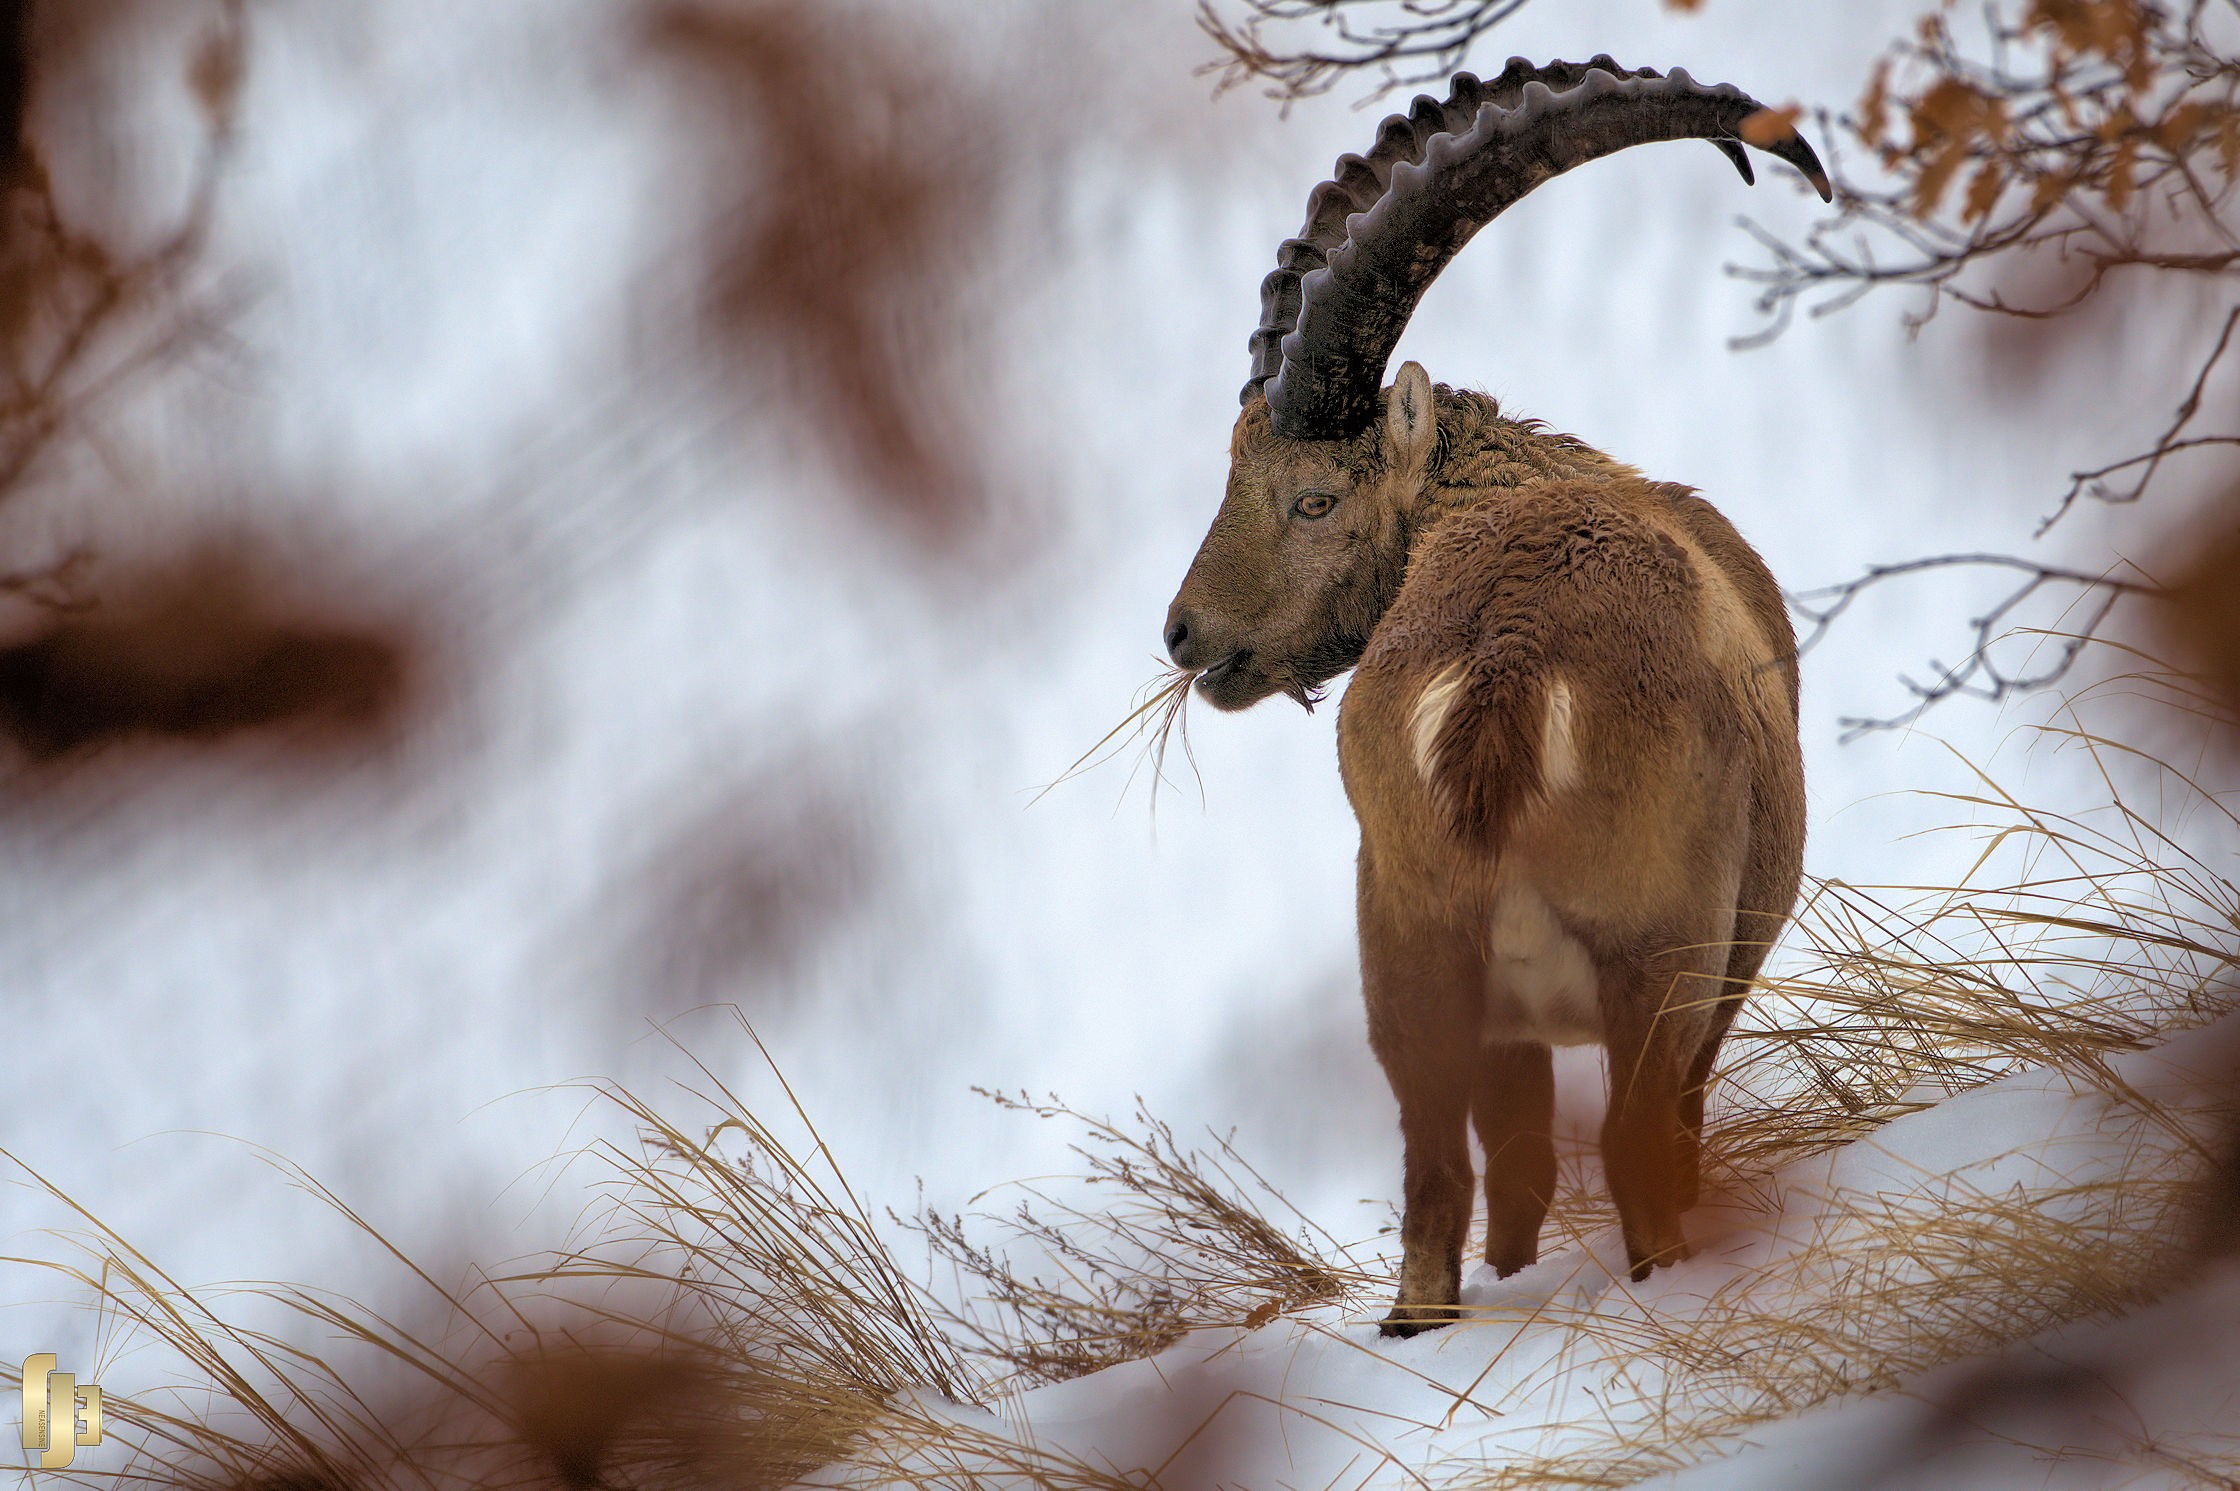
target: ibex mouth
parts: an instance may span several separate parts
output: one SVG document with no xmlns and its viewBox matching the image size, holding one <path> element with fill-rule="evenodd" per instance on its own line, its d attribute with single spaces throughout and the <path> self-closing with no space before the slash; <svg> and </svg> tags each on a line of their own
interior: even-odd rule
<svg viewBox="0 0 2240 1491">
<path fill-rule="evenodd" d="M 1200 688 L 1209 690 L 1218 685 L 1250 659 L 1250 649 L 1239 649 L 1203 671 L 1196 682 Z"/>
<path fill-rule="evenodd" d="M 1249 649 L 1239 649 L 1198 674 L 1195 685 L 1198 695 L 1216 708 L 1226 711 L 1243 709 L 1267 696 L 1272 686 L 1255 663 L 1254 653 Z"/>
</svg>

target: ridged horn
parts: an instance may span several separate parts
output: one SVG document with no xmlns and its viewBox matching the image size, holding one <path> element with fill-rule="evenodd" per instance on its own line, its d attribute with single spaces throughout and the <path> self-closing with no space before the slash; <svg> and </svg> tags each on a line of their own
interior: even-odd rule
<svg viewBox="0 0 2240 1491">
<path fill-rule="evenodd" d="M 1812 147 L 1793 129 L 1761 144 L 1744 129 L 1765 107 L 1732 85 L 1700 86 L 1684 71 L 1626 70 L 1604 55 L 1583 64 L 1559 62 L 1540 67 L 1515 57 L 1491 83 L 1458 73 L 1444 102 L 1419 96 L 1408 113 L 1383 120 L 1369 154 L 1342 156 L 1331 179 L 1314 188 L 1300 234 L 1280 245 L 1277 268 L 1262 284 L 1262 322 L 1251 338 L 1253 366 L 1241 400 L 1265 392 L 1277 434 L 1300 439 L 1346 438 L 1374 419 L 1385 363 L 1425 289 L 1473 234 L 1534 188 L 1581 163 L 1640 144 L 1683 138 L 1707 139 L 1727 156 L 1748 184 L 1755 180 L 1743 145 L 1750 142 L 1793 165 L 1827 201 L 1831 185 Z"/>
</svg>

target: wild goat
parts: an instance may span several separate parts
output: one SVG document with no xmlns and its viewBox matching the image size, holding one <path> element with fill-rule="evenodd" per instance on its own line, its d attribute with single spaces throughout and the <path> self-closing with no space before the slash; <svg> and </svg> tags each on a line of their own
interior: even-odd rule
<svg viewBox="0 0 2240 1491">
<path fill-rule="evenodd" d="M 1414 362 L 1379 394 L 1385 363 L 1422 291 L 1476 230 L 1543 181 L 1587 160 L 1652 140 L 1707 138 L 1751 180 L 1746 140 L 1788 161 L 1829 197 L 1818 158 L 1791 126 L 1737 90 L 1596 59 L 1584 65 L 1513 62 L 1491 83 L 1459 74 L 1445 103 L 1426 98 L 1383 123 L 1368 157 L 1344 156 L 1266 281 L 1224 501 L 1168 613 L 1167 649 L 1215 706 L 1238 710 L 1278 691 L 1311 705 L 1318 685 L 1354 667 L 1337 731 L 1343 781 L 1361 827 L 1357 916 L 1370 1040 L 1399 1103 L 1404 1146 L 1403 1268 L 1385 1333 L 1405 1335 L 1455 1319 L 1473 1184 L 1467 1130 L 1473 1120 L 1487 1160 L 1487 1261 L 1504 1275 L 1534 1263 L 1555 1177 L 1551 1044 L 1603 1044 L 1611 1086 L 1601 1145 L 1634 1279 L 1687 1254 L 1679 1214 L 1697 1199 L 1704 1092 L 1719 1044 L 1798 892 L 1805 820 L 1794 634 L 1770 571 L 1728 521 L 1686 487 L 1657 483 L 1572 438 L 1502 415 L 1492 398 L 1433 384 Z"/>
</svg>

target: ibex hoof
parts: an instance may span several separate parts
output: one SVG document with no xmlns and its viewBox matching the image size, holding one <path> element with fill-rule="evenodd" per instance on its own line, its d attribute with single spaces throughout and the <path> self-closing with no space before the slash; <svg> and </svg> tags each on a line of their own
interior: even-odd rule
<svg viewBox="0 0 2240 1491">
<path fill-rule="evenodd" d="M 1630 1279 L 1634 1282 L 1644 1282 L 1654 1269 L 1680 1263 L 1692 1256 L 1692 1250 L 1684 1241 L 1672 1245 L 1649 1256 L 1636 1258 L 1631 1261 Z"/>
<path fill-rule="evenodd" d="M 1459 1307 L 1451 1305 L 1396 1305 L 1380 1324 L 1380 1334 L 1385 1337 L 1410 1338 L 1424 1331 L 1440 1328 L 1453 1323 L 1460 1318 Z"/>
<path fill-rule="evenodd" d="M 1489 1250 L 1485 1262 L 1495 1270 L 1497 1277 L 1506 1279 L 1537 1263 L 1537 1245 L 1521 1249 L 1513 1249 L 1499 1253 Z"/>
</svg>

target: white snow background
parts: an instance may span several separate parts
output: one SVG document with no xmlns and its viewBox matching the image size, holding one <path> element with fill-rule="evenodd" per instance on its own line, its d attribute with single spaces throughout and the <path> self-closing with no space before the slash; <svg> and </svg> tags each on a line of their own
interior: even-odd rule
<svg viewBox="0 0 2240 1491">
<path fill-rule="evenodd" d="M 406 1250 L 440 1263 L 520 1255 L 556 1242 L 582 1201 L 563 1156 L 614 1122 L 568 1082 L 610 1076 L 654 1097 L 698 1059 L 767 1096 L 760 1060 L 715 1005 L 742 1006 L 858 1191 L 883 1206 L 958 1208 L 992 1184 L 1066 1170 L 1065 1134 L 976 1097 L 981 1084 L 1227 1134 L 1303 1210 L 1345 1237 L 1373 1234 L 1398 1198 L 1397 1125 L 1361 1032 L 1351 913 L 1353 826 L 1335 775 L 1332 708 L 1192 715 L 1204 804 L 1185 769 L 1152 816 L 1123 762 L 1035 795 L 1120 717 L 1153 667 L 1165 607 L 1218 500 L 1259 280 L 1336 155 L 1365 145 L 1381 112 L 1343 93 L 1289 111 L 1193 73 L 1211 54 L 1183 0 L 1090 9 L 1024 0 L 911 9 L 1012 111 L 1036 170 L 991 229 L 995 287 L 972 307 L 988 368 L 963 402 L 998 442 L 1001 503 L 964 554 L 927 560 L 787 420 L 663 341 L 697 294 L 695 177 L 671 80 L 630 59 L 623 8 L 577 0 L 393 0 L 379 7 L 253 4 L 242 131 L 201 275 L 231 306 L 223 348 L 105 404 L 95 449 L 5 517 L 19 552 L 132 551 L 221 522 L 324 546 L 424 611 L 445 644 L 440 702 L 383 758 L 331 777 L 274 777 L 249 745 L 0 803 L 0 1004 L 11 1029 L 0 1144 L 187 1280 L 310 1278 L 382 1298 L 362 1242 L 264 1162 L 269 1149 L 328 1183 Z M 2078 468 L 2121 455 L 2174 401 L 2213 323 L 2113 315 L 2102 368 L 2032 376 L 1955 314 L 1909 339 L 1885 296 L 1741 354 L 1726 343 L 1759 323 L 1725 263 L 1757 261 L 1737 215 L 1797 235 L 1819 205 L 1771 161 L 1752 192 L 1707 148 L 1635 150 L 1550 184 L 1475 241 L 1427 297 L 1398 354 L 1714 499 L 1795 589 L 1927 551 L 2012 547 Z M 1813 875 L 1938 884 L 1971 848 L 1907 834 L 1952 812 L 1907 794 L 1968 786 L 1972 758 L 2041 801 L 2086 790 L 2089 768 L 2025 748 L 2007 715 L 1962 703 L 1911 729 L 1839 744 L 1838 717 L 1903 707 L 1895 675 L 1962 648 L 1972 591 L 1963 585 L 1870 597 L 1804 665 Z M 1645 0 L 1542 0 L 1502 27 L 1473 65 L 1600 52 L 1839 109 L 1916 7 L 1714 0 L 1690 17 Z M 1795 1210 L 1736 1220 L 1708 1256 L 1629 1292 L 1575 1257 L 1477 1298 L 1602 1310 L 1669 1309 L 1756 1269 L 1883 1166 L 1997 1168 L 2019 1140 L 2089 1145 L 2093 1116 L 2021 1076 L 1799 1176 Z M 1034 1433 L 1133 1457 L 1176 1373 L 1405 1414 L 1482 1377 L 1492 1333 L 1454 1330 L 1381 1353 L 1360 1323 L 1323 1322 L 1220 1354 L 1138 1364 L 1034 1395 Z M 828 916 L 775 929 L 781 950 L 708 978 L 665 955 L 661 867 L 742 828 L 839 837 Z M 1264 1414 L 1168 1484 L 1320 1485 L 1371 1473 L 1356 1447 Z M 1394 1441 L 1410 1467 L 1481 1455 L 1579 1412 L 1600 1384 L 1585 1372 L 1540 1377 L 1529 1409 Z M 94 1327 L 46 1274 L 0 1270 L 0 1356 L 92 1349 Z M 41 120 L 52 137 L 125 157 L 178 124 L 178 100 L 130 74 L 110 115 Z M 17 1186 L 0 1191 L 0 1250 L 49 1255 L 61 1208 Z M 1805 1485 L 1810 1453 L 1769 1440 L 1716 1485 Z M 1885 1434 L 1872 1406 L 1834 1411 L 1799 1444 L 1843 1447 Z M 2080 511 L 2053 551 L 2106 564 L 2111 519 Z M 1571 1065 L 1566 1114 L 1595 1122 L 1592 1065 Z M 97 1369 L 129 1391 L 131 1360 Z"/>
</svg>

